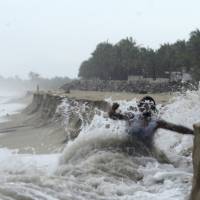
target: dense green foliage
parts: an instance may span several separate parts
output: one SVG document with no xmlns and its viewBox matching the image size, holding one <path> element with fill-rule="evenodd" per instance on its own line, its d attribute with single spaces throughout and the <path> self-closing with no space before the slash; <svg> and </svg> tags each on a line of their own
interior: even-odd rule
<svg viewBox="0 0 200 200">
<path fill-rule="evenodd" d="M 122 39 L 121 41 L 114 45 L 107 42 L 105 42 L 98 44 L 94 52 L 92 53 L 90 58 L 82 63 L 79 69 L 79 77 L 83 78 L 88 79 L 98 78 L 104 80 L 126 80 L 128 77 L 128 75 L 141 75 L 154 78 L 161 77 L 165 77 L 167 72 L 175 71 L 179 71 L 183 68 L 188 72 L 192 73 L 193 77 L 197 80 L 200 80 L 200 31 L 197 29 L 191 33 L 188 41 L 183 40 L 179 40 L 173 44 L 165 44 L 161 45 L 159 49 L 155 50 L 148 48 L 141 47 L 131 38 Z"/>
</svg>

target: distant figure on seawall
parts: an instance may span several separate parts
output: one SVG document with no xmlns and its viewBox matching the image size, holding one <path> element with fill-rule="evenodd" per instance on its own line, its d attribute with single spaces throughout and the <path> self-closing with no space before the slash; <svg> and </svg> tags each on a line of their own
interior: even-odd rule
<svg viewBox="0 0 200 200">
<path fill-rule="evenodd" d="M 156 117 L 156 112 L 157 112 L 155 100 L 150 96 L 146 96 L 141 99 L 137 105 L 137 108 L 132 107 L 132 109 L 139 111 L 136 115 L 134 112 L 125 113 L 123 114 L 117 111 L 119 107 L 119 103 L 114 103 L 108 113 L 109 117 L 114 120 L 123 120 L 127 121 L 127 126 L 128 134 L 131 135 L 135 136 L 146 143 L 150 145 L 156 130 L 160 128 L 180 133 L 181 134 L 193 134 L 193 130 L 191 130 L 191 129 L 181 125 L 177 125 L 163 120 Z"/>
</svg>

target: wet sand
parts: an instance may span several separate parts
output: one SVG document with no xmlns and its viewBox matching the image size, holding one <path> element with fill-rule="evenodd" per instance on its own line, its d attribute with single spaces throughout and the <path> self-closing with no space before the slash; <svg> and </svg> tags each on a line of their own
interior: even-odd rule
<svg viewBox="0 0 200 200">
<path fill-rule="evenodd" d="M 20 153 L 39 153 L 43 154 L 61 151 L 64 147 L 64 143 L 63 142 L 66 136 L 64 135 L 66 134 L 63 128 L 60 127 L 60 124 L 56 123 L 48 124 L 44 126 L 39 126 L 39 128 L 35 122 L 31 119 L 25 114 L 20 113 L 13 116 L 12 116 L 10 121 L 8 122 L 0 123 L 0 147 L 2 148 L 6 148 L 19 150 Z"/>
</svg>

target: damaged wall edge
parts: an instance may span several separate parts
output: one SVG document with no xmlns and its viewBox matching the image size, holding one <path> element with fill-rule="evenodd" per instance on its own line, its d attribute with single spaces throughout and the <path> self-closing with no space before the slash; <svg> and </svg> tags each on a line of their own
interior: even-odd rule
<svg viewBox="0 0 200 200">
<path fill-rule="evenodd" d="M 193 161 L 193 178 L 192 189 L 190 197 L 190 200 L 200 200 L 200 123 L 198 123 L 193 125 L 194 129 L 194 138 L 193 153 L 192 157 Z"/>
</svg>

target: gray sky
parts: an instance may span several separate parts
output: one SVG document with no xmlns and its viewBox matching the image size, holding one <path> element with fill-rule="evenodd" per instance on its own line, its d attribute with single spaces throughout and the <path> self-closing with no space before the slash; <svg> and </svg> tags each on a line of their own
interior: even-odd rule
<svg viewBox="0 0 200 200">
<path fill-rule="evenodd" d="M 29 71 L 37 72 L 46 77 L 59 76 L 68 76 L 73 78 L 77 76 L 79 67 L 81 62 L 89 57 L 91 52 L 95 49 L 96 44 L 103 41 L 108 41 L 114 43 L 118 42 L 120 39 L 131 36 L 135 39 L 137 43 L 146 47 L 158 48 L 160 44 L 167 42 L 173 43 L 178 39 L 188 39 L 190 32 L 200 27 L 200 0 L 97 0 L 15 0 L 0 0 L 0 74 L 4 76 L 12 76 L 16 74 L 24 78 L 26 78 Z"/>
</svg>

